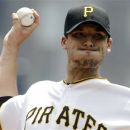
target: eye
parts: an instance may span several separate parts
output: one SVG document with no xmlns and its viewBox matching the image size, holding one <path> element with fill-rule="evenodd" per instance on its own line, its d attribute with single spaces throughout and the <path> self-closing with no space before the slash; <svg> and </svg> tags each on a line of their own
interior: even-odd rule
<svg viewBox="0 0 130 130">
<path fill-rule="evenodd" d="M 108 37 L 101 34 L 97 33 L 94 35 L 93 34 L 93 39 L 95 39 L 97 41 L 101 41 L 106 39 Z"/>
<path fill-rule="evenodd" d="M 82 39 L 86 37 L 86 35 L 82 32 L 75 32 L 71 34 L 72 36 L 73 37 L 78 39 Z"/>
</svg>

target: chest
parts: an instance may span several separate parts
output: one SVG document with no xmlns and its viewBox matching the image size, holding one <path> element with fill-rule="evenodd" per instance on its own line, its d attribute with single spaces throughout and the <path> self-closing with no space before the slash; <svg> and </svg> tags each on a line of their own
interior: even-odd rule
<svg viewBox="0 0 130 130">
<path fill-rule="evenodd" d="M 26 101 L 26 109 L 23 114 L 22 128 L 23 126 L 25 130 L 34 130 L 36 129 L 40 130 L 44 129 L 51 130 L 87 130 L 91 129 L 92 130 L 125 130 L 130 129 L 130 125 L 128 123 L 130 120 L 130 112 L 127 108 L 127 100 L 125 97 L 123 98 L 119 95 L 115 95 L 114 93 L 110 93 L 103 90 L 95 89 L 83 89 L 85 88 L 77 89 L 68 88 L 61 91 L 50 91 L 46 93 L 30 96 Z"/>
</svg>

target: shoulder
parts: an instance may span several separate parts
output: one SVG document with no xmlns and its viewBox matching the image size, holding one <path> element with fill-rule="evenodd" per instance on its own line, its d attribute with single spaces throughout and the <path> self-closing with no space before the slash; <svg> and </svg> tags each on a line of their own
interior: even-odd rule
<svg viewBox="0 0 130 130">
<path fill-rule="evenodd" d="M 31 85 L 31 88 L 36 87 L 43 87 L 55 85 L 57 82 L 48 80 L 43 80 L 45 81 L 39 81 Z"/>
<path fill-rule="evenodd" d="M 110 82 L 111 81 L 103 81 L 101 82 L 100 83 L 100 87 L 101 85 L 103 89 L 108 93 L 115 94 L 113 95 L 118 95 L 119 97 L 119 95 L 123 97 L 128 97 L 130 100 L 130 88 L 127 86 L 122 85 Z"/>
<path fill-rule="evenodd" d="M 44 87 L 44 89 L 49 87 L 56 86 L 56 82 L 48 80 L 44 80 L 46 81 L 39 81 L 31 85 L 27 92 L 29 91 L 43 89 Z"/>
<path fill-rule="evenodd" d="M 119 89 L 128 90 L 129 91 L 130 90 L 129 86 L 125 86 L 120 84 L 114 83 L 109 81 L 108 85 L 115 88 L 115 89 Z"/>
<path fill-rule="evenodd" d="M 9 99 L 9 100 L 2 104 L 2 105 L 0 109 L 0 118 L 3 117 L 9 117 L 9 115 L 12 116 L 10 115 L 14 116 L 15 114 L 19 114 L 21 109 L 22 109 L 22 108 L 24 101 L 24 95 L 18 95 L 20 96 L 16 96 Z"/>
<path fill-rule="evenodd" d="M 18 95 L 20 96 L 16 96 L 10 99 L 4 103 L 2 105 L 0 109 L 0 123 L 2 124 L 2 128 L 5 129 L 9 129 L 13 128 L 13 130 L 18 122 L 18 117 L 20 117 L 21 111 L 23 107 L 24 99 L 24 95 Z M 14 118 L 9 118 L 12 117 Z"/>
<path fill-rule="evenodd" d="M 49 100 L 50 99 L 54 99 L 54 97 L 60 96 L 63 92 L 65 87 L 61 86 L 63 85 L 62 82 L 46 81 L 40 81 L 36 83 L 31 86 L 28 90 L 26 94 L 26 101 L 28 102 L 32 102 L 32 100 L 34 104 L 35 100 L 37 104 L 38 102 L 36 101 L 39 101 L 40 103 L 41 99 L 45 99 Z"/>
<path fill-rule="evenodd" d="M 1 108 L 0 109 L 0 113 L 2 113 L 6 112 L 8 116 L 8 113 L 11 113 L 12 111 L 12 114 L 16 113 L 16 112 L 20 110 L 18 109 L 22 109 L 22 104 L 24 103 L 24 99 L 25 95 L 20 95 L 13 97 L 9 99 L 9 100 L 2 104 Z"/>
<path fill-rule="evenodd" d="M 113 83 L 106 79 L 93 79 L 95 80 L 90 80 L 88 84 L 89 84 L 96 87 L 96 88 L 100 88 L 101 91 L 101 88 L 104 92 L 104 90 L 108 92 L 122 93 L 123 95 L 124 93 L 127 94 L 127 92 L 130 96 L 130 87 L 124 86 L 125 85 L 121 85 L 114 83 Z"/>
<path fill-rule="evenodd" d="M 8 113 L 8 109 L 10 112 L 11 108 L 13 111 L 14 109 L 18 110 L 18 107 L 20 109 L 21 108 L 24 101 L 24 97 L 26 96 L 23 95 L 20 95 L 13 97 L 9 99 L 8 98 L 8 102 L 7 100 L 6 102 L 2 104 L 0 111 L 7 111 Z"/>
<path fill-rule="evenodd" d="M 130 87 L 118 84 L 112 83 L 110 83 L 111 88 L 116 91 L 118 91 L 122 93 L 128 93 L 130 96 Z"/>
<path fill-rule="evenodd" d="M 41 81 L 37 82 L 32 85 L 31 86 L 28 90 L 26 94 L 29 95 L 27 94 L 31 95 L 29 94 L 35 94 L 33 95 L 37 94 L 41 94 L 49 92 L 55 90 L 53 89 L 57 89 L 60 85 L 60 82 L 51 81 L 49 80 L 44 80 L 46 81 Z"/>
<path fill-rule="evenodd" d="M 97 86 L 99 84 L 103 86 L 104 87 L 106 87 L 113 90 L 119 90 L 130 91 L 130 87 L 118 84 L 110 82 L 109 80 L 105 79 L 106 80 L 99 79 L 99 81 L 98 79 L 96 83 L 95 81 L 95 84 L 98 83 Z"/>
</svg>

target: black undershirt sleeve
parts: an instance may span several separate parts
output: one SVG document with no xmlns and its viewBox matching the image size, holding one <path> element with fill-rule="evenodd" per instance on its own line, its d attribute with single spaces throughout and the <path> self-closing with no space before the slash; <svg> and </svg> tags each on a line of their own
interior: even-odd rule
<svg viewBox="0 0 130 130">
<path fill-rule="evenodd" d="M 9 99 L 13 97 L 11 96 L 4 96 L 0 97 L 0 108 L 1 106 L 1 105 Z"/>
</svg>

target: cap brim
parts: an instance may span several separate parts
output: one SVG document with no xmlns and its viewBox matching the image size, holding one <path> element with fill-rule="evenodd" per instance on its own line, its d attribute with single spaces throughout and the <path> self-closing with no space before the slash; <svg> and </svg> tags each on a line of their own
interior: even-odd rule
<svg viewBox="0 0 130 130">
<path fill-rule="evenodd" d="M 94 20 L 86 20 L 81 22 L 80 22 L 67 31 L 66 34 L 68 34 L 78 27 L 80 25 L 87 22 L 92 23 L 94 23 L 100 25 L 107 33 L 109 37 L 111 36 L 109 31 L 105 28 L 105 26 L 98 21 Z"/>
</svg>

